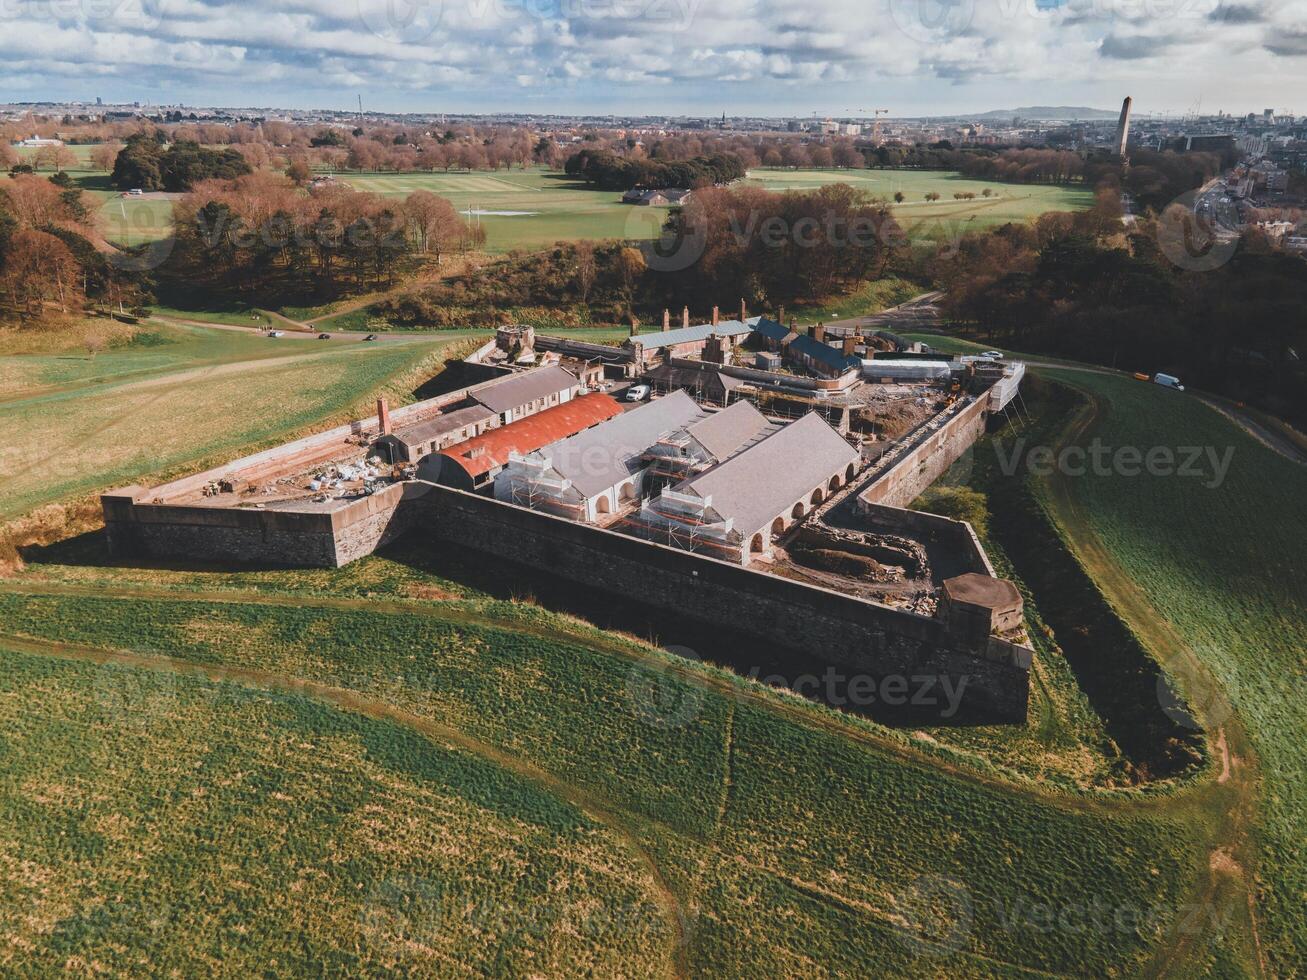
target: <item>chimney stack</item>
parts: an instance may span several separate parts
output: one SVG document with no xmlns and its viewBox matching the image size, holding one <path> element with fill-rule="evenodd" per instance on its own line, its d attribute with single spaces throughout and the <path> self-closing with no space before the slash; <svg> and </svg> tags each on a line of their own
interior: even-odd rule
<svg viewBox="0 0 1307 980">
<path fill-rule="evenodd" d="M 820 342 L 824 342 L 825 338 L 825 330 L 824 323 L 818 322 L 814 329 L 814 339 Z"/>
<path fill-rule="evenodd" d="M 690 325 L 690 312 L 687 305 L 683 307 L 682 318 L 682 327 L 688 328 Z"/>
<path fill-rule="evenodd" d="M 855 336 L 849 335 L 844 338 L 843 343 L 843 354 L 846 356 L 854 356 L 857 340 Z"/>
<path fill-rule="evenodd" d="M 663 314 L 662 331 L 667 333 L 670 329 L 670 314 L 669 310 L 665 308 Z"/>
<path fill-rule="evenodd" d="M 741 323 L 747 322 L 747 307 L 744 298 L 741 298 L 740 303 L 740 315 L 739 319 Z"/>
<path fill-rule="evenodd" d="M 630 337 L 636 337 L 639 333 L 639 322 L 633 315 L 630 320 Z"/>
<path fill-rule="evenodd" d="M 392 431 L 391 419 L 386 398 L 379 398 L 377 401 L 377 412 L 379 435 L 390 435 Z"/>
<path fill-rule="evenodd" d="M 713 326 L 719 325 L 719 310 L 718 306 L 712 306 L 712 315 L 711 322 Z"/>
<path fill-rule="evenodd" d="M 784 318 L 785 314 L 785 310 L 783 305 L 781 305 L 777 308 L 776 321 L 781 324 L 784 324 L 785 320 Z"/>
</svg>

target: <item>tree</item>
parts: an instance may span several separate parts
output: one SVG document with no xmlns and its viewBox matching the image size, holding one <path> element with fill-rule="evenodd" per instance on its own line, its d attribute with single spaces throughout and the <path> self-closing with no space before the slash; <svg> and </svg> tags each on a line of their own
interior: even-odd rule
<svg viewBox="0 0 1307 980">
<path fill-rule="evenodd" d="M 304 157 L 295 157 L 289 163 L 285 171 L 286 176 L 297 186 L 303 186 L 311 180 L 312 172 Z"/>
<path fill-rule="evenodd" d="M 31 228 L 22 228 L 10 237 L 0 272 L 0 286 L 8 305 L 24 319 L 40 318 L 47 303 L 56 304 L 65 312 L 81 305 L 82 297 L 79 285 L 80 269 L 68 247 L 54 235 Z"/>
<path fill-rule="evenodd" d="M 107 143 L 97 144 L 92 148 L 89 156 L 91 165 L 96 169 L 103 171 L 112 171 L 118 155 L 122 148 L 121 144 Z"/>
<path fill-rule="evenodd" d="M 903 203 L 905 199 L 905 194 L 901 191 L 896 191 L 893 196 L 895 203 Z"/>
<path fill-rule="evenodd" d="M 597 276 L 597 268 L 594 245 L 588 241 L 581 241 L 575 244 L 576 263 L 575 270 L 575 278 L 579 297 L 583 305 L 588 305 L 589 297 Z"/>
<path fill-rule="evenodd" d="M 410 194 L 405 200 L 401 209 L 406 232 L 422 254 L 434 253 L 438 264 L 445 252 L 461 244 L 467 233 L 467 224 L 449 201 L 428 191 L 422 190 Z"/>
</svg>

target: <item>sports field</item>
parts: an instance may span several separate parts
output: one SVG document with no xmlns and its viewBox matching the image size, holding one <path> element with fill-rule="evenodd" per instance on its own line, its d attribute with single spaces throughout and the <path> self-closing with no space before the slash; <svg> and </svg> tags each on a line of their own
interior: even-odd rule
<svg viewBox="0 0 1307 980">
<path fill-rule="evenodd" d="M 490 251 L 543 247 L 559 240 L 655 237 L 669 209 L 622 205 L 619 192 L 598 191 L 563 175 L 534 169 L 492 173 L 344 174 L 339 177 L 355 188 L 389 196 L 403 196 L 422 188 L 447 198 L 461 211 L 499 212 L 469 216 L 485 226 Z M 847 183 L 889 200 L 900 190 L 907 200 L 893 209 L 914 240 L 937 240 L 1007 221 L 1023 221 L 1049 210 L 1067 210 L 1089 206 L 1093 196 L 1085 190 L 976 181 L 941 172 L 828 170 L 754 170 L 747 182 L 773 190 L 808 189 L 830 183 Z M 976 193 L 976 200 L 956 201 L 951 195 L 962 192 Z M 939 202 L 926 202 L 923 195 L 932 191 L 942 195 Z M 979 196 L 988 187 L 994 194 L 989 200 Z"/>
</svg>

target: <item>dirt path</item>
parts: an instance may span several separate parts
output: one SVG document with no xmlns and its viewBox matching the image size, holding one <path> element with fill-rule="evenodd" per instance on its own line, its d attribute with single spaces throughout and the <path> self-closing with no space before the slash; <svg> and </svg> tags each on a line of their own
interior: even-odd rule
<svg viewBox="0 0 1307 980">
<path fill-rule="evenodd" d="M 1248 738 L 1216 678 L 1151 601 L 1141 588 L 1124 572 L 1093 529 L 1093 524 L 1076 498 L 1071 477 L 1056 472 L 1047 480 L 1048 500 L 1053 517 L 1081 562 L 1118 614 L 1171 674 L 1193 679 L 1208 694 L 1207 703 L 1192 706 L 1222 764 L 1218 776 L 1177 799 L 1175 804 L 1200 809 L 1212 829 L 1211 850 L 1232 856 L 1231 860 L 1209 862 L 1205 880 L 1190 901 L 1193 908 L 1203 911 L 1186 922 L 1170 943 L 1158 949 L 1148 976 L 1193 975 L 1205 940 L 1219 939 L 1225 924 L 1206 912 L 1239 905 L 1247 909 L 1244 958 L 1266 972 L 1257 935 L 1254 878 L 1243 869 L 1255 868 L 1256 852 L 1252 826 L 1257 804 L 1256 758 Z M 1058 442 L 1063 445 L 1082 444 L 1093 432 L 1103 405 L 1095 394 L 1085 391 L 1089 401 Z"/>
<path fill-rule="evenodd" d="M 685 911 L 636 831 L 612 803 L 534 766 L 519 754 L 507 752 L 433 719 L 417 715 L 356 691 L 255 669 L 204 665 L 180 659 L 52 642 L 0 633 L 0 645 L 20 652 L 85 663 L 110 664 L 172 673 L 220 683 L 233 683 L 254 689 L 283 692 L 323 702 L 347 712 L 404 726 L 434 743 L 454 746 L 512 773 L 576 807 L 589 818 L 613 831 L 648 872 L 655 896 L 673 938 L 669 956 L 676 977 L 689 976 L 685 959 L 687 935 Z"/>
</svg>

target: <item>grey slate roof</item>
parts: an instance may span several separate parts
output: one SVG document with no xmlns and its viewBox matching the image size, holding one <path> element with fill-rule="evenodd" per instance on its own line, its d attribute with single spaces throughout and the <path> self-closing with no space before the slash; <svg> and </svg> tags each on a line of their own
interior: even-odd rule
<svg viewBox="0 0 1307 980">
<path fill-rule="evenodd" d="M 558 366 L 548 366 L 507 377 L 474 392 L 472 398 L 498 415 L 525 405 L 535 400 L 576 387 L 579 383 L 575 376 Z"/>
<path fill-rule="evenodd" d="M 819 362 L 838 370 L 845 370 L 861 364 L 861 359 L 853 355 L 843 355 L 842 349 L 834 347 L 803 334 L 795 337 L 790 344 L 790 349 L 806 355 Z"/>
<path fill-rule="evenodd" d="M 810 413 L 724 462 L 676 486 L 676 491 L 711 498 L 711 508 L 723 518 L 734 520 L 735 531 L 747 536 L 765 527 L 777 516 L 788 511 L 796 501 L 802 500 L 806 509 L 810 492 L 859 459 L 859 454 L 816 413 Z"/>
<path fill-rule="evenodd" d="M 732 320 L 719 322 L 716 326 L 710 323 L 638 335 L 629 339 L 626 343 L 634 345 L 638 344 L 646 349 L 653 349 L 685 343 L 705 341 L 713 335 L 740 337 L 751 333 L 753 329 L 751 324 Z"/>
<path fill-rule="evenodd" d="M 394 430 L 393 437 L 406 445 L 418 445 L 435 439 L 447 433 L 480 423 L 495 417 L 496 413 L 481 405 L 475 405 L 440 414 L 429 419 Z"/>
<path fill-rule="evenodd" d="M 695 439 L 718 461 L 725 460 L 750 442 L 769 432 L 774 426 L 748 401 L 739 401 L 722 410 L 714 413 L 688 427 L 687 432 Z"/>
<path fill-rule="evenodd" d="M 576 435 L 544 447 L 536 455 L 551 458 L 553 470 L 571 481 L 574 487 L 588 498 L 620 482 L 639 468 L 641 455 L 664 435 L 685 427 L 704 416 L 704 411 L 684 392 L 678 391 L 631 410 Z"/>
</svg>

